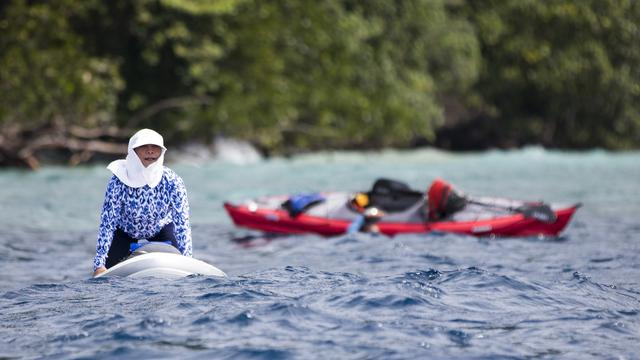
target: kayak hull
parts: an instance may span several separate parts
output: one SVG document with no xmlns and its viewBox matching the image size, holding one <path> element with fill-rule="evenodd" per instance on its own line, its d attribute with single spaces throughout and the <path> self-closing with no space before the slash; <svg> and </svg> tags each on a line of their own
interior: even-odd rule
<svg viewBox="0 0 640 360">
<path fill-rule="evenodd" d="M 468 220 L 448 220 L 433 222 L 422 221 L 418 222 L 389 221 L 381 220 L 377 224 L 380 233 L 391 236 L 402 234 L 438 232 L 464 234 L 478 236 L 516 237 L 535 236 L 556 236 L 565 229 L 580 204 L 565 207 L 553 208 L 557 218 L 554 223 L 545 223 L 532 218 L 527 218 L 522 214 L 518 213 L 500 214 L 493 217 Z M 235 225 L 270 233 L 291 234 L 318 234 L 324 236 L 338 236 L 346 233 L 353 219 L 343 219 L 306 213 L 291 217 L 286 210 L 279 208 L 260 206 L 255 202 L 244 204 L 236 205 L 226 202 L 224 207 Z"/>
<path fill-rule="evenodd" d="M 226 274 L 221 270 L 205 262 L 178 254 L 163 252 L 149 252 L 133 256 L 123 261 L 108 269 L 107 271 L 97 275 L 96 278 L 101 277 L 112 276 L 138 278 L 143 277 L 156 277 L 172 279 L 185 277 L 191 275 L 201 275 L 219 277 L 226 277 Z"/>
</svg>

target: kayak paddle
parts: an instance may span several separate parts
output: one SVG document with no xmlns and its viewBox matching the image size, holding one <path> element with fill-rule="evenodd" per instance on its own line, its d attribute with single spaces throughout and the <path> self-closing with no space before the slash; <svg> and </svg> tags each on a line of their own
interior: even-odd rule
<svg viewBox="0 0 640 360">
<path fill-rule="evenodd" d="M 465 198 L 468 203 L 483 206 L 504 209 L 513 212 L 522 214 L 526 217 L 535 219 L 544 223 L 554 223 L 557 219 L 557 215 L 548 204 L 542 203 L 526 203 L 520 206 L 516 207 L 505 205 L 492 204 L 468 198 Z"/>
</svg>

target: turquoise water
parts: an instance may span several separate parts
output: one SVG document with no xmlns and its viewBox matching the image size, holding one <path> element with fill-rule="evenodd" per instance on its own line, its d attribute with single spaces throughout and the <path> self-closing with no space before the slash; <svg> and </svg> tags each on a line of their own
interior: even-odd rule
<svg viewBox="0 0 640 360">
<path fill-rule="evenodd" d="M 0 346 L 0 358 L 143 358 L 306 359 L 523 358 L 635 358 L 639 355 L 640 317 L 640 152 L 556 152 L 534 147 L 516 151 L 455 154 L 427 150 L 368 153 L 320 153 L 239 164 L 214 160 L 168 164 L 184 178 L 190 196 L 195 257 L 216 265 L 230 275 L 225 281 L 198 276 L 178 281 L 115 279 L 90 279 L 99 211 L 109 174 L 103 165 L 74 168 L 48 167 L 38 171 L 0 170 Z M 222 201 L 239 201 L 260 195 L 321 190 L 356 190 L 369 188 L 377 176 L 403 180 L 418 189 L 425 189 L 433 178 L 441 176 L 469 194 L 584 204 L 560 238 L 488 239 L 438 234 L 405 235 L 392 238 L 366 234 L 327 239 L 314 236 L 273 237 L 234 227 L 223 211 Z"/>
</svg>

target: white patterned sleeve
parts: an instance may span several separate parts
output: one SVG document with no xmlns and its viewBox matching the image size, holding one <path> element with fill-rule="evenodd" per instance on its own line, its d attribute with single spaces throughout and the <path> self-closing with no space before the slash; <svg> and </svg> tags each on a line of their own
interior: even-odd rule
<svg viewBox="0 0 640 360">
<path fill-rule="evenodd" d="M 191 229 L 189 217 L 189 212 L 190 210 L 186 188 L 182 179 L 176 175 L 175 180 L 175 184 L 171 187 L 172 191 L 170 195 L 172 202 L 173 214 L 172 214 L 174 225 L 176 238 L 179 250 L 185 256 L 192 257 L 192 244 Z"/>
<path fill-rule="evenodd" d="M 118 199 L 118 189 L 119 189 L 117 177 L 113 176 L 108 184 L 102 209 L 98 236 L 96 248 L 96 254 L 94 260 L 94 269 L 105 266 L 106 258 L 112 242 L 114 233 L 117 225 L 117 217 L 120 207 Z"/>
</svg>

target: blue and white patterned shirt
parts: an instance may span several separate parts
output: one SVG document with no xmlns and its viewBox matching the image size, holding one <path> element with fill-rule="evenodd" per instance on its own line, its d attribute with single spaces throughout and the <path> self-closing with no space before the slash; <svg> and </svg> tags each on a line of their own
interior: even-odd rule
<svg viewBox="0 0 640 360">
<path fill-rule="evenodd" d="M 115 230 L 119 228 L 135 239 L 144 239 L 154 236 L 166 225 L 173 222 L 179 251 L 186 256 L 192 257 L 192 246 L 191 231 L 189 219 L 189 207 L 187 195 L 183 180 L 171 169 L 164 167 L 162 179 L 156 187 L 152 188 L 147 185 L 137 188 L 127 186 L 114 175 L 110 180 L 108 184 L 103 205 L 94 261 L 94 270 L 105 265 L 107 255 L 111 245 Z"/>
</svg>

